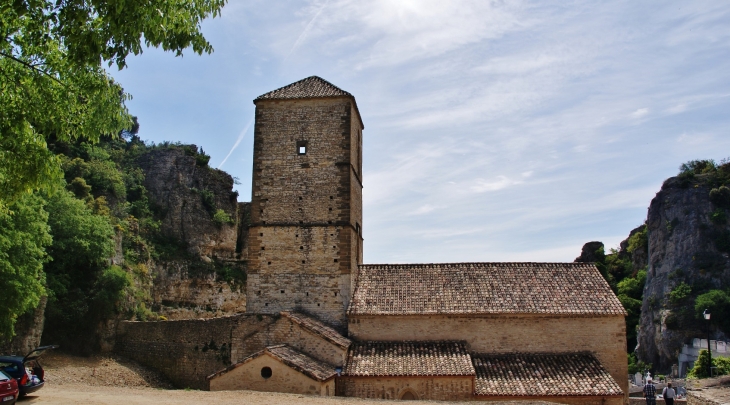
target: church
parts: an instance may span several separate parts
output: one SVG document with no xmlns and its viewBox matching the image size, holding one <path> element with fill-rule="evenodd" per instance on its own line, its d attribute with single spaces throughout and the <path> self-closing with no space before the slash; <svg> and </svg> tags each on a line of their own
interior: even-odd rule
<svg viewBox="0 0 730 405">
<path fill-rule="evenodd" d="M 256 97 L 251 213 L 247 259 L 246 314 L 273 319 L 267 331 L 248 334 L 241 341 L 230 366 L 206 377 L 211 390 L 246 389 L 320 395 L 387 399 L 458 400 L 541 400 L 569 404 L 628 404 L 625 310 L 595 266 L 589 263 L 451 263 L 429 264 L 363 264 L 362 209 L 362 147 L 364 125 L 354 96 L 315 75 Z"/>
</svg>

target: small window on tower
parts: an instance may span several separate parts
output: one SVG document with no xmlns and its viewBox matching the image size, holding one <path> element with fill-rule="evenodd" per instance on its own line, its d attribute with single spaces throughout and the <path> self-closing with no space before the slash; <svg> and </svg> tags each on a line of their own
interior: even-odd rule
<svg viewBox="0 0 730 405">
<path fill-rule="evenodd" d="M 298 141 L 297 144 L 297 153 L 300 155 L 306 155 L 307 151 L 307 141 Z"/>
</svg>

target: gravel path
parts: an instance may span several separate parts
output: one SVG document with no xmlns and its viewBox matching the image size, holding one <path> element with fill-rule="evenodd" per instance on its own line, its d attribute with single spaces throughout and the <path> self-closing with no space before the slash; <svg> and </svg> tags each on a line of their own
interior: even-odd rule
<svg viewBox="0 0 730 405">
<path fill-rule="evenodd" d="M 120 358 L 99 356 L 87 358 L 71 356 L 56 352 L 44 356 L 42 362 L 46 371 L 46 386 L 35 394 L 17 401 L 19 405 L 39 404 L 70 405 L 86 404 L 101 405 L 179 405 L 195 404 L 216 405 L 242 404 L 259 405 L 300 405 L 333 405 L 337 404 L 358 405 L 381 405 L 394 403 L 393 401 L 335 397 L 328 398 L 290 394 L 256 392 L 252 391 L 221 391 L 215 392 L 171 389 L 171 385 L 157 374 L 134 363 Z M 494 405 L 549 405 L 543 402 L 493 402 Z M 448 402 L 414 401 L 409 403 L 418 404 L 463 405 L 463 402 Z"/>
</svg>

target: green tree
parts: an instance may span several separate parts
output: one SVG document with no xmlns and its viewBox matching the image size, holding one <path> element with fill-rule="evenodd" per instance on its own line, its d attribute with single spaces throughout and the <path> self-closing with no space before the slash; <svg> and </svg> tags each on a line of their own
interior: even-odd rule
<svg viewBox="0 0 730 405">
<path fill-rule="evenodd" d="M 703 313 L 706 308 L 711 314 L 711 325 L 719 327 L 724 333 L 730 333 L 730 295 L 721 290 L 711 290 L 698 296 L 695 301 L 695 315 L 697 319 L 703 319 Z"/>
<path fill-rule="evenodd" d="M 48 215 L 43 207 L 43 201 L 38 195 L 25 195 L 4 210 L 0 210 L 0 341 L 10 339 L 14 334 L 14 325 L 18 316 L 37 306 L 40 299 L 45 292 L 44 285 L 45 281 L 42 269 L 47 257 L 44 247 L 52 243 L 47 223 Z"/>
<path fill-rule="evenodd" d="M 129 97 L 104 69 L 104 64 L 125 68 L 127 55 L 141 53 L 144 46 L 162 47 L 179 55 L 189 46 L 197 54 L 212 52 L 212 48 L 200 31 L 202 19 L 219 14 L 226 0 L 79 0 L 75 1 L 13 0 L 0 4 L 0 208 L 8 205 L 30 190 L 54 186 L 62 175 L 59 160 L 47 147 L 47 142 L 55 140 L 68 141 L 80 139 L 96 142 L 100 136 L 113 135 L 134 125 L 124 103 Z"/>
<path fill-rule="evenodd" d="M 45 269 L 47 278 L 49 302 L 46 311 L 46 320 L 43 341 L 61 344 L 72 350 L 85 351 L 93 349 L 90 345 L 94 342 L 93 329 L 101 318 L 100 309 L 94 299 L 99 293 L 99 286 L 109 285 L 116 289 L 120 283 L 116 274 L 105 275 L 108 260 L 114 252 L 113 237 L 114 233 L 109 217 L 94 214 L 91 208 L 82 201 L 75 198 L 71 192 L 60 190 L 49 199 L 47 208 L 49 213 L 48 220 L 53 238 L 53 242 L 48 251 L 53 260 L 46 264 Z"/>
</svg>

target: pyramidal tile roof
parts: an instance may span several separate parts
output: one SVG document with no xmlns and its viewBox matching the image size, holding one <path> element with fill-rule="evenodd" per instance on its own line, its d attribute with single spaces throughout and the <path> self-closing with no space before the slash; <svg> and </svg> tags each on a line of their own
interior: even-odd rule
<svg viewBox="0 0 730 405">
<path fill-rule="evenodd" d="M 622 396 L 623 392 L 617 383 L 595 357 L 589 353 L 513 353 L 509 354 L 472 354 L 474 367 L 476 371 L 475 388 L 475 395 L 501 397 L 516 396 L 520 397 L 575 396 Z"/>
<path fill-rule="evenodd" d="M 597 315 L 626 315 L 625 309 L 593 263 L 447 263 L 442 264 L 372 265 L 360 265 L 358 279 L 348 311 L 350 315 L 505 314 Z"/>
<path fill-rule="evenodd" d="M 474 376 L 475 372 L 465 342 L 447 341 L 440 341 L 436 342 L 354 342 L 350 347 L 343 375 L 360 377 L 383 376 Z"/>
<path fill-rule="evenodd" d="M 350 97 L 354 98 L 352 94 L 341 89 L 329 82 L 317 76 L 312 76 L 301 80 L 259 96 L 253 101 L 264 100 L 278 100 L 295 99 L 318 98 L 343 97 Z"/>
</svg>

